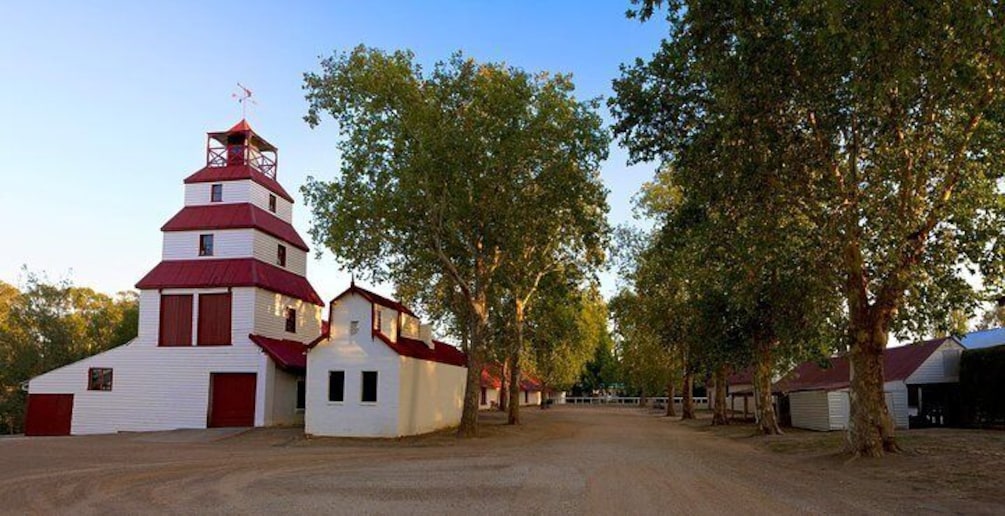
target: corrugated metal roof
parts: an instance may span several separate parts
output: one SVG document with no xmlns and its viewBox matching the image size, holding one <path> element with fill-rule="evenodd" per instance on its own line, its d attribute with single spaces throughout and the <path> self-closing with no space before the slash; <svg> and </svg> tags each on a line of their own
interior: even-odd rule
<svg viewBox="0 0 1005 516">
<path fill-rule="evenodd" d="M 481 373 L 481 387 L 496 389 L 500 388 L 502 384 L 501 377 L 501 364 L 494 362 L 483 366 Z M 520 385 L 522 390 L 531 391 L 537 391 L 541 390 L 541 383 L 539 379 L 523 371 Z"/>
<path fill-rule="evenodd" d="M 467 366 L 467 355 L 451 345 L 438 341 L 433 340 L 434 348 L 430 349 L 423 341 L 399 336 L 396 343 L 378 331 L 374 331 L 373 335 L 378 338 L 394 351 L 400 355 L 419 359 L 463 367 Z"/>
<path fill-rule="evenodd" d="M 776 389 L 786 392 L 809 390 L 834 390 L 850 386 L 850 367 L 847 355 L 828 359 L 828 367 L 822 367 L 815 361 L 806 362 L 800 365 L 776 384 Z M 945 337 L 916 343 L 894 348 L 889 348 L 884 351 L 884 371 L 885 381 L 905 380 L 937 349 L 952 337 Z"/>
<path fill-rule="evenodd" d="M 164 232 L 189 230 L 230 229 L 253 228 L 262 231 L 305 251 L 309 251 L 308 247 L 292 225 L 250 203 L 233 203 L 229 204 L 216 204 L 185 207 L 160 228 Z"/>
<path fill-rule="evenodd" d="M 272 358 L 280 368 L 291 372 L 302 373 L 306 371 L 306 356 L 307 346 L 300 342 L 284 339 L 280 340 L 258 335 L 252 334 L 248 337 Z"/>
<path fill-rule="evenodd" d="M 1005 344 L 1005 328 L 994 328 L 985 330 L 977 331 L 966 334 L 960 341 L 966 349 L 981 349 Z"/>
<path fill-rule="evenodd" d="M 189 176 L 184 180 L 184 184 L 225 181 L 229 181 L 249 179 L 261 185 L 281 197 L 292 203 L 293 199 L 277 181 L 256 170 L 248 165 L 233 165 L 235 166 L 212 167 L 206 167 Z"/>
<path fill-rule="evenodd" d="M 237 287 L 242 286 L 254 286 L 306 301 L 321 306 L 325 305 L 306 278 L 264 262 L 251 258 L 238 259 L 209 259 L 162 261 L 136 284 L 137 289 Z"/>
</svg>

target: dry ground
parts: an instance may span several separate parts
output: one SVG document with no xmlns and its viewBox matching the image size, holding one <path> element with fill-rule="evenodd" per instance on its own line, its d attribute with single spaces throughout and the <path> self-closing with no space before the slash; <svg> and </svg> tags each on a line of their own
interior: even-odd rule
<svg viewBox="0 0 1005 516">
<path fill-rule="evenodd" d="M 840 444 L 838 434 L 793 433 L 775 438 L 752 437 L 749 425 L 710 430 L 704 423 L 683 423 L 629 408 L 558 407 L 547 411 L 527 409 L 523 427 L 506 427 L 498 414 L 485 415 L 482 438 L 464 441 L 442 434 L 397 440 L 303 439 L 298 429 L 259 429 L 238 434 L 201 431 L 60 438 L 0 438 L 0 513 L 228 513 L 539 514 L 716 514 L 1005 513 L 1005 433 L 946 431 L 907 432 L 903 440 L 909 452 L 883 461 L 858 460 L 850 462 L 835 454 Z"/>
</svg>

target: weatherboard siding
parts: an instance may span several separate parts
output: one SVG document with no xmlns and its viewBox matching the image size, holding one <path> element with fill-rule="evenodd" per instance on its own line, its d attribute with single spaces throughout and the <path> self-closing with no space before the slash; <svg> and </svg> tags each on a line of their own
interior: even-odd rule
<svg viewBox="0 0 1005 516">
<path fill-rule="evenodd" d="M 964 348 L 954 340 L 949 340 L 940 345 L 906 380 L 907 384 L 955 383 L 959 381 L 959 358 Z"/>
<path fill-rule="evenodd" d="M 271 264 L 301 276 L 306 276 L 306 272 L 307 252 L 294 246 L 287 242 L 278 239 L 266 233 L 259 231 L 253 231 L 253 257 L 265 263 Z M 286 266 L 279 265 L 277 249 L 280 244 L 286 246 Z"/>
<path fill-rule="evenodd" d="M 184 206 L 195 206 L 237 203 L 246 203 L 250 202 L 250 189 L 252 184 L 252 180 L 237 180 L 235 181 L 229 181 L 194 183 L 185 185 L 184 200 Z M 218 202 L 211 202 L 211 187 L 214 183 L 223 185 L 222 194 L 222 200 Z"/>
<path fill-rule="evenodd" d="M 306 343 L 313 341 L 321 334 L 322 307 L 314 304 L 260 288 L 255 288 L 254 301 L 254 308 L 248 312 L 254 314 L 253 333 L 271 338 L 291 340 Z M 296 312 L 296 332 L 286 332 L 285 325 L 287 308 L 294 308 Z"/>
<path fill-rule="evenodd" d="M 163 237 L 163 245 L 162 260 L 205 260 L 235 258 L 246 258 L 253 255 L 253 243 L 255 230 L 250 229 L 216 229 L 164 232 Z M 213 234 L 213 254 L 209 256 L 199 256 L 199 239 L 202 234 Z"/>
<path fill-rule="evenodd" d="M 790 393 L 789 398 L 792 424 L 794 427 L 821 431 L 827 431 L 831 430 L 830 410 L 827 391 L 802 391 Z"/>
<path fill-rule="evenodd" d="M 292 203 L 259 184 L 249 180 L 249 194 L 250 202 L 286 222 L 292 224 Z M 273 194 L 276 198 L 276 213 L 269 212 L 269 196 Z"/>
</svg>

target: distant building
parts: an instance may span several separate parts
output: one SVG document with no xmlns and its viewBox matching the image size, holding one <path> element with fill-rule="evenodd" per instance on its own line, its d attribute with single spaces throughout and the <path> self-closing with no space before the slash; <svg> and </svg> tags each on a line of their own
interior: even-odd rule
<svg viewBox="0 0 1005 516">
<path fill-rule="evenodd" d="M 499 407 L 501 398 L 502 378 L 502 367 L 497 363 L 492 363 L 484 366 L 481 373 L 480 409 L 493 409 Z M 544 394 L 540 380 L 524 372 L 521 382 L 518 402 L 521 406 L 540 405 Z"/>
<path fill-rule="evenodd" d="M 138 336 L 127 344 L 32 378 L 28 383 L 27 435 L 60 435 L 235 426 L 262 426 L 300 423 L 303 419 L 304 401 L 305 346 L 322 334 L 322 301 L 305 276 L 308 247 L 292 225 L 292 198 L 276 180 L 276 147 L 257 135 L 244 119 L 229 130 L 209 133 L 205 167 L 184 180 L 184 207 L 163 226 L 163 260 L 135 285 L 140 292 Z"/>
<path fill-rule="evenodd" d="M 963 346 L 967 349 L 980 349 L 997 346 L 1005 344 L 1005 328 L 993 328 L 969 333 L 963 336 L 960 340 Z"/>
</svg>

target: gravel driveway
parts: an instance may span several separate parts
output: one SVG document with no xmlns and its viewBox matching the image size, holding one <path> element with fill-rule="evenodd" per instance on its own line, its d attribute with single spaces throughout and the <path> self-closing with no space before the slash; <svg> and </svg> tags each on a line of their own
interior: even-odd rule
<svg viewBox="0 0 1005 516">
<path fill-rule="evenodd" d="M 528 409 L 522 427 L 506 427 L 499 414 L 484 415 L 483 437 L 463 441 L 446 434 L 396 440 L 304 439 L 298 429 L 259 429 L 213 439 L 159 437 L 155 434 L 127 434 L 65 438 L 0 439 L 0 513 L 325 513 L 354 514 L 720 514 L 1003 513 L 1005 507 L 993 501 L 980 501 L 922 489 L 907 482 L 880 482 L 864 480 L 854 465 L 804 460 L 701 432 L 670 420 L 625 408 L 560 407 L 545 411 Z"/>
</svg>

